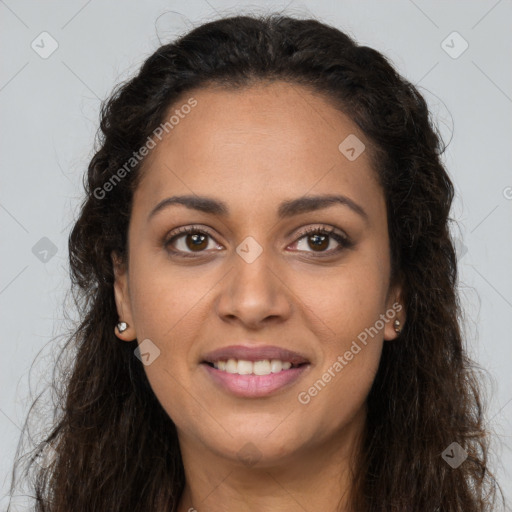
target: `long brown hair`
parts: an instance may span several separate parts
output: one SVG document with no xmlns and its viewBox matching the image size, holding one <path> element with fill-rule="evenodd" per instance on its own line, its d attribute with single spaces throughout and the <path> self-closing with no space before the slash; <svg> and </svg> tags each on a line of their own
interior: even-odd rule
<svg viewBox="0 0 512 512">
<path fill-rule="evenodd" d="M 492 510 L 498 486 L 488 469 L 489 440 L 484 425 L 480 386 L 474 363 L 467 357 L 460 330 L 461 311 L 456 292 L 457 262 L 448 224 L 454 189 L 440 158 L 444 148 L 423 97 L 412 84 L 400 76 L 380 52 L 357 43 L 338 29 L 312 19 L 302 20 L 279 15 L 230 17 L 203 24 L 170 44 L 162 45 L 146 60 L 136 77 L 119 86 L 102 106 L 98 148 L 89 165 L 85 185 L 85 199 L 68 241 L 73 292 L 81 321 L 64 348 L 75 355 L 67 371 L 53 382 L 59 397 L 57 417 L 50 433 L 34 453 L 51 450 L 55 457 L 46 468 L 30 462 L 38 512 L 128 511 L 133 512 L 176 511 L 186 481 L 175 426 L 153 393 L 139 359 L 133 356 L 138 342 L 120 343 L 113 333 L 118 318 L 113 291 L 112 250 L 126 258 L 128 229 L 133 195 L 144 160 L 136 165 L 111 187 L 104 187 L 162 123 L 171 105 L 193 89 L 212 85 L 239 89 L 261 80 L 281 80 L 305 86 L 329 99 L 336 108 L 350 116 L 370 141 L 374 167 L 386 197 L 393 279 L 401 281 L 408 319 L 398 340 L 384 345 L 380 366 L 367 401 L 367 422 L 362 453 L 354 480 L 352 507 L 356 512 L 479 512 Z M 457 468 L 452 468 L 441 455 L 455 441 L 469 457 Z"/>
</svg>

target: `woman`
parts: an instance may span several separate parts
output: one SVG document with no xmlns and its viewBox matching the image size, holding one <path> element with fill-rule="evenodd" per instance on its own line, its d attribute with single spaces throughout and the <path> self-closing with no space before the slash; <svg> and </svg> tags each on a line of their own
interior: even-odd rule
<svg viewBox="0 0 512 512">
<path fill-rule="evenodd" d="M 78 352 L 65 384 L 62 413 L 42 450 L 55 455 L 36 472 L 37 511 L 226 511 L 273 510 L 470 512 L 493 510 L 496 485 L 487 467 L 488 441 L 483 426 L 478 380 L 462 345 L 456 292 L 457 266 L 448 223 L 454 188 L 440 160 L 442 144 L 430 121 L 425 99 L 376 50 L 358 45 L 341 31 L 318 22 L 274 15 L 266 17 L 235 17 L 204 24 L 171 44 L 160 47 L 145 63 L 137 76 L 119 88 L 102 110 L 100 147 L 89 165 L 85 200 L 69 240 L 73 284 L 80 298 L 82 322 L 71 340 Z"/>
</svg>

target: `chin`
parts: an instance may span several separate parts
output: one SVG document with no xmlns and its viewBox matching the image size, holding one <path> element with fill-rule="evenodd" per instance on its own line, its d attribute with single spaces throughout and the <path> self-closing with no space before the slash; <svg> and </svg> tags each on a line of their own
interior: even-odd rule
<svg viewBox="0 0 512 512">
<path fill-rule="evenodd" d="M 282 432 L 277 432 L 279 426 L 275 428 L 278 424 L 274 426 L 274 433 L 271 429 L 255 430 L 249 430 L 245 429 L 240 432 L 229 431 L 232 435 L 227 434 L 213 444 L 211 438 L 207 444 L 216 455 L 230 459 L 233 463 L 248 467 L 265 468 L 276 466 L 293 457 L 304 449 L 301 439 L 296 436 L 291 435 L 289 427 L 282 428 Z"/>
</svg>

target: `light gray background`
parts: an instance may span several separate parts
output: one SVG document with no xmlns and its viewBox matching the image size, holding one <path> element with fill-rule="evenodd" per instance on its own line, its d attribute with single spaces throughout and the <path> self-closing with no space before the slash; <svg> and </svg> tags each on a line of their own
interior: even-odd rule
<svg viewBox="0 0 512 512">
<path fill-rule="evenodd" d="M 458 191 L 451 215 L 459 222 L 456 233 L 460 267 L 460 290 L 467 317 L 466 332 L 471 354 L 492 376 L 494 387 L 489 387 L 489 428 L 501 435 L 494 447 L 493 465 L 509 499 L 512 495 L 512 346 L 510 333 L 512 329 L 512 182 L 510 145 L 512 141 L 512 30 L 512 1 L 504 0 L 434 2 L 420 1 L 286 1 L 232 2 L 220 0 L 156 1 L 151 2 L 82 0 L 48 2 L 0 0 L 0 42 L 2 65 L 0 73 L 1 147 L 0 221 L 2 232 L 0 279 L 0 306 L 2 314 L 0 373 L 0 498 L 7 492 L 15 450 L 31 399 L 39 393 L 51 376 L 56 347 L 63 343 L 64 313 L 74 314 L 64 303 L 67 286 L 67 237 L 80 202 L 82 175 L 92 155 L 100 101 L 108 96 L 115 84 L 133 74 L 158 45 L 196 25 L 223 15 L 286 9 L 286 14 L 311 15 L 347 31 L 359 41 L 386 54 L 402 74 L 422 89 L 447 141 L 453 136 L 444 159 Z M 45 60 L 30 45 L 45 30 L 58 42 L 58 49 Z M 57 253 L 45 263 L 31 249 L 45 236 L 56 246 Z M 457 31 L 470 46 L 456 59 L 445 52 L 459 53 L 465 43 L 451 32 Z M 30 380 L 28 371 L 39 352 Z"/>
</svg>

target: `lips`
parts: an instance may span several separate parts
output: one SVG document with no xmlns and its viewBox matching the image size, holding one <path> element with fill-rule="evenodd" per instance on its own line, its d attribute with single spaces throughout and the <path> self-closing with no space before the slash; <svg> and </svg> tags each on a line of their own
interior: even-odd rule
<svg viewBox="0 0 512 512">
<path fill-rule="evenodd" d="M 201 365 L 210 381 L 216 388 L 233 396 L 244 398 L 258 398 L 267 397 L 290 387 L 310 370 L 311 364 L 306 356 L 297 352 L 275 346 L 257 346 L 231 345 L 213 351 L 205 355 L 201 360 Z"/>
</svg>

